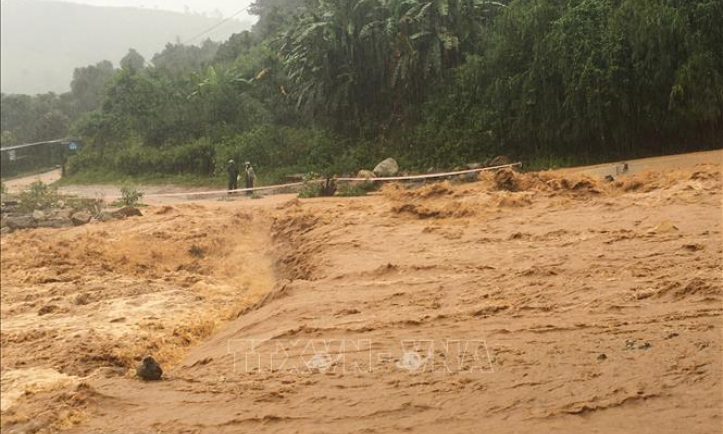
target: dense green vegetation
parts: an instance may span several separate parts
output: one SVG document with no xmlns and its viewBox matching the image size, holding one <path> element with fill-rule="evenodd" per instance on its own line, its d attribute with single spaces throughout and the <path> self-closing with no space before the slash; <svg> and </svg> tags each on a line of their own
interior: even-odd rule
<svg viewBox="0 0 723 434">
<path fill-rule="evenodd" d="M 84 138 L 85 149 L 71 161 L 70 171 L 80 172 L 101 169 L 129 175 L 186 173 L 201 176 L 223 176 L 227 159 L 253 160 L 259 172 L 280 180 L 284 174 L 313 171 L 330 174 L 353 171 L 392 155 L 406 168 L 449 167 L 502 154 L 524 159 L 571 158 L 581 161 L 685 151 L 723 146 L 723 3 L 719 0 L 515 0 L 507 3 L 478 0 L 342 0 L 306 1 L 258 0 L 254 10 L 261 18 L 252 31 L 237 34 L 219 46 L 209 43 L 197 48 L 171 44 L 148 65 L 131 52 L 117 71 L 103 63 L 76 71 L 70 95 L 29 97 L 3 94 L 2 139 L 31 140 L 70 132 Z"/>
</svg>

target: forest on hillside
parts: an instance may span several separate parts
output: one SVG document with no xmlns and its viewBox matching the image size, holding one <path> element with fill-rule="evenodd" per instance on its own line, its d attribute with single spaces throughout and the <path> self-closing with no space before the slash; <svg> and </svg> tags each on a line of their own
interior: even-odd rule
<svg viewBox="0 0 723 434">
<path fill-rule="evenodd" d="M 222 44 L 207 42 L 201 46 L 170 45 L 148 60 L 131 50 L 117 69 L 107 61 L 75 70 L 69 94 L 2 95 L 2 145 L 71 135 L 83 140 L 84 150 L 70 161 L 70 172 L 100 171 L 120 175 L 168 174 L 221 175 L 229 158 L 253 161 L 258 170 L 274 178 L 298 172 L 349 173 L 392 155 L 406 168 L 449 167 L 502 154 L 527 160 L 572 158 L 578 162 L 716 148 L 723 146 L 723 4 L 720 0 L 421 0 L 257 0 L 252 11 L 260 17 L 253 30 L 235 34 Z"/>
</svg>

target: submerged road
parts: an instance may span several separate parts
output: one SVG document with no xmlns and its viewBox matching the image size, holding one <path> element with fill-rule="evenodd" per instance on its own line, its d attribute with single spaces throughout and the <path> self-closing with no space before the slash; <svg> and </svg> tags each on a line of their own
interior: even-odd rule
<svg viewBox="0 0 723 434">
<path fill-rule="evenodd" d="M 572 168 L 554 169 L 561 173 L 592 176 L 594 178 L 603 178 L 608 175 L 616 177 L 635 174 L 647 170 L 655 170 L 660 171 L 684 168 L 706 163 L 723 163 L 723 150 L 708 151 L 622 161 Z M 107 201 L 113 201 L 121 196 L 119 185 L 105 184 L 95 185 L 66 185 L 59 188 L 63 193 L 87 197 L 101 197 Z M 61 173 L 59 168 L 51 171 L 6 181 L 5 184 L 9 192 L 19 192 L 38 180 L 48 184 L 55 182 L 60 179 Z M 169 184 L 165 185 L 140 185 L 138 189 L 147 195 L 173 193 L 207 191 L 209 187 L 192 187 Z M 218 200 L 220 195 L 225 200 L 226 196 L 215 194 L 200 196 L 153 197 L 144 199 L 145 203 L 154 204 L 201 201 L 212 199 Z M 232 198 L 244 197 L 237 195 Z"/>
</svg>

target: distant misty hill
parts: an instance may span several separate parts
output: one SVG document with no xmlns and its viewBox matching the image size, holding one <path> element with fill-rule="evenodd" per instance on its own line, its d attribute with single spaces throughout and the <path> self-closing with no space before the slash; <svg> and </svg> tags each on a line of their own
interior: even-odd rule
<svg viewBox="0 0 723 434">
<path fill-rule="evenodd" d="M 2 2 L 0 34 L 1 38 L 1 73 L 0 88 L 3 93 L 20 93 L 33 94 L 51 91 L 59 93 L 68 91 L 74 68 L 96 63 L 101 60 L 111 60 L 116 67 L 129 48 L 134 48 L 148 60 L 169 42 L 184 42 L 220 22 L 220 18 L 209 18 L 200 15 L 134 8 L 99 7 L 52 1 L 30 0 L 8 0 Z M 250 28 L 252 23 L 230 20 L 192 43 L 198 43 L 207 38 L 218 41 L 226 40 L 230 35 Z"/>
</svg>

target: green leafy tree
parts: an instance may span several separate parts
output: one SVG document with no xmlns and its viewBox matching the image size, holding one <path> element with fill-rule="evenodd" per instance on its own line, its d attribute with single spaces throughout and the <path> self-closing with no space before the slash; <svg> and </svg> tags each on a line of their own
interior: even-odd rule
<svg viewBox="0 0 723 434">
<path fill-rule="evenodd" d="M 115 73 L 115 69 L 110 61 L 102 61 L 95 65 L 91 65 L 75 69 L 71 83 L 71 96 L 75 105 L 74 109 L 75 114 L 86 113 L 97 109 L 101 106 L 105 93 L 107 87 Z"/>
<path fill-rule="evenodd" d="M 137 72 L 142 70 L 145 66 L 145 58 L 139 53 L 135 49 L 131 48 L 125 56 L 121 59 L 120 64 L 121 68 L 133 72 Z"/>
</svg>

